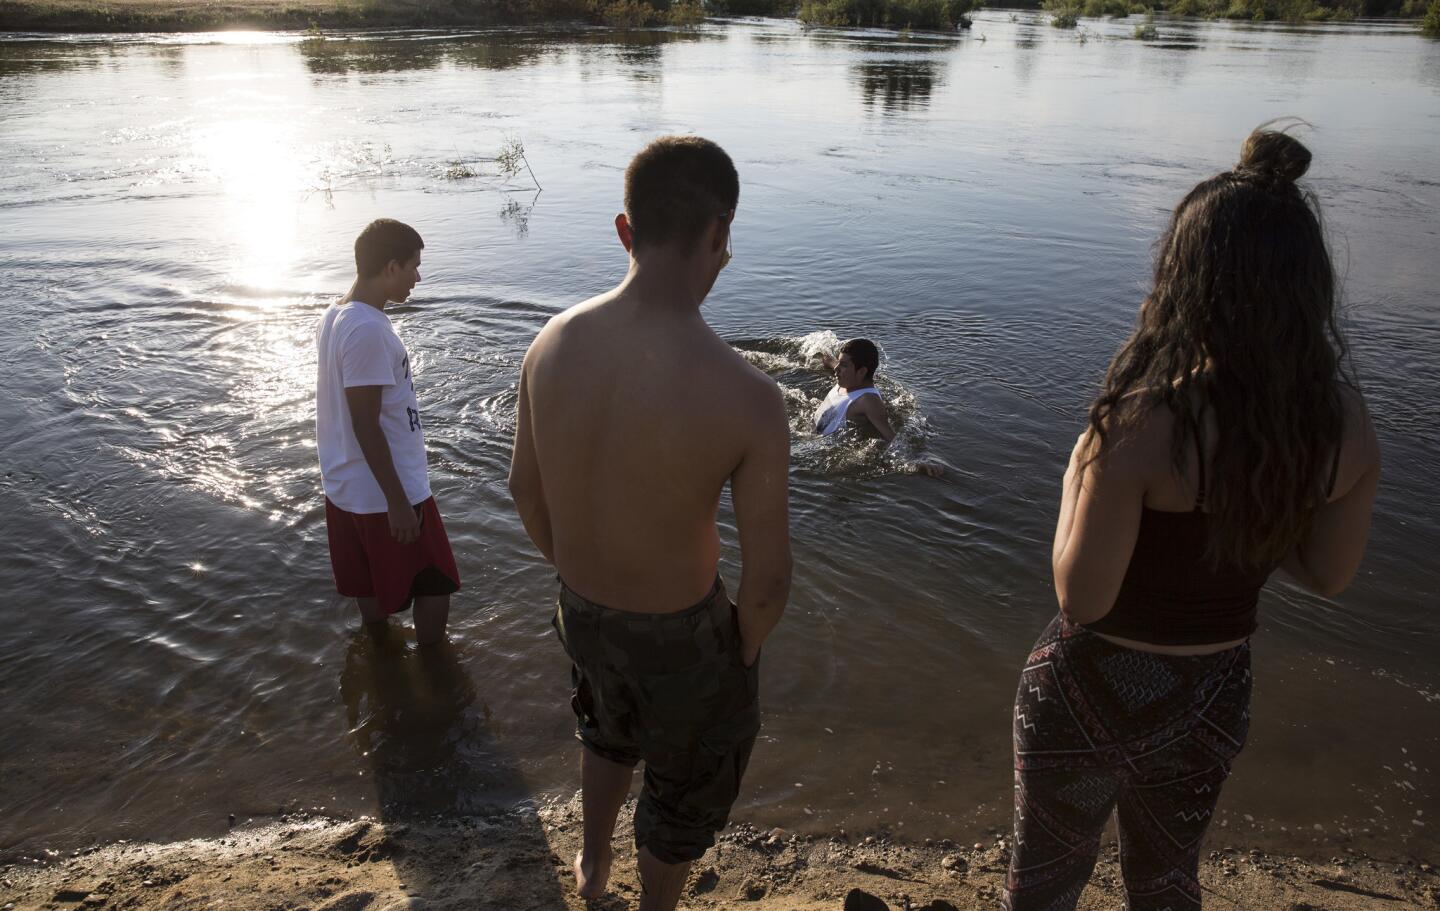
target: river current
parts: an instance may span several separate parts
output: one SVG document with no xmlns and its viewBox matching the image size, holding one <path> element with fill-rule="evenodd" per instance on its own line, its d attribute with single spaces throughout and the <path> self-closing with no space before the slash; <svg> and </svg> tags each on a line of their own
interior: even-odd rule
<svg viewBox="0 0 1440 911">
<path fill-rule="evenodd" d="M 722 143 L 742 180 L 734 254 L 704 309 L 717 331 L 785 386 L 795 420 L 791 507 L 797 566 L 792 604 L 765 653 L 764 728 L 735 816 L 765 825 L 971 839 L 1009 825 L 1011 699 L 1028 646 L 1055 611 L 1048 559 L 1061 475 L 1088 400 L 1144 293 L 1153 244 L 1170 209 L 1194 182 L 1231 165 L 1248 130 L 1277 116 L 1299 116 L 1344 285 L 1345 330 L 1384 448 L 1385 472 L 1367 558 L 1354 586 L 1334 602 L 1305 594 L 1277 574 L 1262 597 L 1252 734 L 1220 806 L 1217 838 L 1328 854 L 1340 843 L 1397 856 L 1435 856 L 1440 725 L 1440 411 L 1440 308 L 1434 289 L 1440 226 L 1440 45 L 1393 21 L 1299 27 L 1161 21 L 1158 42 L 1133 40 L 1134 19 L 1057 31 L 1036 13 L 988 10 L 961 36 L 802 29 L 790 21 L 722 21 L 683 31 L 534 30 L 360 35 L 10 36 L 0 42 L 0 361 L 7 370 L 0 424 L 0 618 L 0 857 L 131 837 L 166 838 L 223 833 L 228 822 L 312 806 L 333 814 L 452 812 L 567 793 L 578 784 L 565 659 L 549 627 L 555 582 L 521 530 L 505 489 L 518 363 L 548 316 L 617 282 L 627 263 L 612 229 L 627 159 L 655 134 L 694 131 Z M 313 429 L 314 326 L 325 305 L 349 285 L 353 235 L 381 214 L 411 222 L 426 238 L 424 282 L 391 316 L 412 354 L 431 455 L 431 476 L 466 583 L 452 610 L 455 653 L 435 667 L 402 643 L 375 651 L 330 583 Z M 883 384 L 904 422 L 900 448 L 808 437 L 805 416 L 829 383 L 806 356 L 826 334 L 873 337 L 884 349 Z M 939 480 L 898 470 L 919 455 L 949 467 Z M 726 575 L 736 585 L 733 521 L 725 508 Z"/>
</svg>

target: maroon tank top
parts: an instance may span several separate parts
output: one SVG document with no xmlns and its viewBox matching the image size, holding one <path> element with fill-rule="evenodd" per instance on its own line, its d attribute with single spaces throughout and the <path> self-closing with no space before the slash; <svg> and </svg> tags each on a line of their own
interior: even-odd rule
<svg viewBox="0 0 1440 911">
<path fill-rule="evenodd" d="M 1205 467 L 1203 443 L 1197 431 L 1196 444 L 1199 453 L 1197 498 L 1190 512 L 1161 511 L 1143 507 L 1136 544 L 1112 610 L 1098 621 L 1084 625 L 1091 631 L 1155 645 L 1205 645 L 1247 638 L 1256 630 L 1258 594 L 1277 564 L 1253 567 L 1227 566 L 1215 567 L 1205 556 L 1212 517 L 1204 511 Z M 1337 446 L 1327 489 L 1333 492 L 1338 470 L 1340 452 Z"/>
</svg>

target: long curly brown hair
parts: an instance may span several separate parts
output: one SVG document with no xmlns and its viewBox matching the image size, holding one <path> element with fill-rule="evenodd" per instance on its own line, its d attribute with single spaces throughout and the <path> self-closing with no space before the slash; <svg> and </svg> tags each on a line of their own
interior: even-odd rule
<svg viewBox="0 0 1440 911">
<path fill-rule="evenodd" d="M 1204 495 L 1211 522 L 1208 558 L 1216 564 L 1254 566 L 1278 563 L 1306 531 L 1315 507 L 1327 500 L 1331 465 L 1344 431 L 1340 384 L 1351 383 L 1345 363 L 1347 347 L 1336 323 L 1337 283 L 1316 198 L 1295 183 L 1308 169 L 1312 155 L 1300 141 L 1266 124 L 1246 138 L 1238 166 L 1199 183 L 1177 206 L 1157 250 L 1153 288 L 1141 307 L 1135 330 L 1114 357 L 1088 419 L 1098 443 L 1090 458 L 1098 457 L 1111 437 L 1141 422 L 1152 408 L 1164 404 L 1174 416 L 1169 459 L 1182 477 L 1209 408 L 1215 413 L 1219 436 Z"/>
</svg>

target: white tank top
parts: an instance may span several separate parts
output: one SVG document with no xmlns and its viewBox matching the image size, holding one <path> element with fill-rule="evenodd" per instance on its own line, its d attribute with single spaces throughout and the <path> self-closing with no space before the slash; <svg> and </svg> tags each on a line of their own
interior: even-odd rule
<svg viewBox="0 0 1440 911">
<path fill-rule="evenodd" d="M 829 435 L 840 431 L 845 427 L 848 409 L 853 402 L 867 394 L 874 395 L 883 402 L 883 398 L 874 386 L 863 387 L 847 392 L 835 385 L 817 409 L 815 419 L 815 433 L 822 435 Z"/>
</svg>

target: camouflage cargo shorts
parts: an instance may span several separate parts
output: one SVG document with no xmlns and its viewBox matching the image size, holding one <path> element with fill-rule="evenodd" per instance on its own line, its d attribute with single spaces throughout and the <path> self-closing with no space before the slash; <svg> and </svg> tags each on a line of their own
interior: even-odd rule
<svg viewBox="0 0 1440 911">
<path fill-rule="evenodd" d="M 572 705 L 578 720 L 578 736 L 585 747 L 604 759 L 631 766 L 645 760 L 644 783 L 635 816 L 635 843 L 666 864 L 697 860 L 714 842 L 714 834 L 726 825 L 759 728 L 758 664 L 743 666 L 738 622 L 722 581 L 718 579 L 708 598 L 693 607 L 674 614 L 645 614 L 616 610 L 591 603 L 562 584 L 553 624 L 572 663 Z"/>
</svg>

